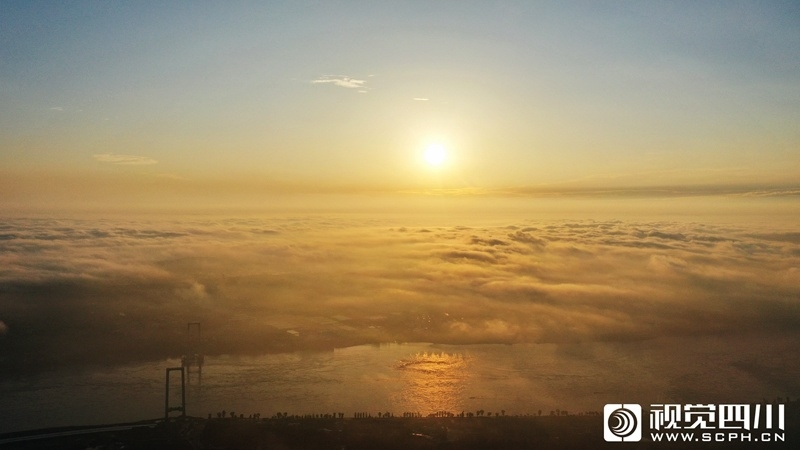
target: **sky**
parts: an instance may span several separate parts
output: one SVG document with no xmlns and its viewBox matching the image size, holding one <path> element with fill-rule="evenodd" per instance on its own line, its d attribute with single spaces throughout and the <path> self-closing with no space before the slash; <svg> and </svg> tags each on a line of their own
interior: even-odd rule
<svg viewBox="0 0 800 450">
<path fill-rule="evenodd" d="M 190 198 L 228 204 L 286 194 L 418 194 L 515 196 L 614 191 L 651 192 L 796 194 L 800 167 L 800 7 L 793 1 L 627 2 L 472 2 L 452 1 L 350 2 L 33 2 L 3 1 L 0 28 L 0 184 L 5 207 L 40 206 L 101 207 L 111 204 L 183 204 Z M 435 144 L 447 154 L 439 165 L 427 162 L 424 153 Z"/>
</svg>

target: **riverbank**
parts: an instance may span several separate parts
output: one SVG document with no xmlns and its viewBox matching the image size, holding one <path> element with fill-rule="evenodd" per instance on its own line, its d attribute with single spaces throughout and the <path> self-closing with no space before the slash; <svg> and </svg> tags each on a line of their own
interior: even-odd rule
<svg viewBox="0 0 800 450">
<path fill-rule="evenodd" d="M 620 444 L 603 440 L 603 415 L 591 413 L 579 415 L 438 417 L 379 417 L 347 418 L 339 416 L 304 417 L 292 416 L 263 419 L 256 417 L 197 418 L 191 417 L 91 427 L 73 427 L 0 435 L 0 448 L 39 450 L 71 448 L 116 449 L 350 449 L 480 449 L 488 448 L 511 449 L 547 448 L 551 449 L 614 448 Z M 726 442 L 708 442 L 654 442 L 650 436 L 644 436 L 642 442 L 626 444 L 626 448 L 712 448 L 755 448 L 759 444 L 752 441 L 730 442 L 726 434 Z M 769 442 L 769 449 L 795 448 L 800 431 L 800 402 L 792 401 L 786 407 L 785 442 Z"/>
</svg>

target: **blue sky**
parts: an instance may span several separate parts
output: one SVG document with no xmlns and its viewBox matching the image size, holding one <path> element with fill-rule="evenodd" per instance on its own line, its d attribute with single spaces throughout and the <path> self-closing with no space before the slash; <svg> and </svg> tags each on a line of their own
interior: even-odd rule
<svg viewBox="0 0 800 450">
<path fill-rule="evenodd" d="M 216 3 L 180 2 L 3 2 L 0 29 L 0 165 L 19 191 L 46 176 L 67 187 L 102 185 L 116 178 L 130 181 L 123 190 L 165 179 L 190 183 L 248 183 L 266 191 L 291 186 L 323 192 L 332 189 L 398 191 L 443 188 L 462 190 L 598 188 L 717 185 L 791 186 L 800 174 L 800 5 L 790 2 L 444 2 L 236 2 Z M 421 155 L 432 142 L 446 146 L 449 158 L 439 167 L 427 167 Z"/>
</svg>

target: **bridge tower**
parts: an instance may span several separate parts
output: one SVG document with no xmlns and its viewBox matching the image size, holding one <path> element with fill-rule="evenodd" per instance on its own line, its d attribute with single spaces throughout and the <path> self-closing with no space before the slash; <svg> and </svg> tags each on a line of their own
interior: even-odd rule
<svg viewBox="0 0 800 450">
<path fill-rule="evenodd" d="M 186 368 L 187 373 L 191 373 L 192 367 L 195 366 L 200 377 L 202 376 L 202 369 L 204 361 L 204 357 L 201 350 L 201 326 L 200 322 L 189 322 L 187 325 L 187 334 L 188 346 L 187 354 L 182 356 L 182 367 Z"/>
<path fill-rule="evenodd" d="M 185 372 L 184 367 L 174 367 L 172 368 L 166 368 L 165 400 L 165 420 L 168 420 L 170 416 L 170 412 L 177 411 L 181 411 L 181 417 L 186 417 L 185 376 Z M 170 374 L 173 372 L 180 372 L 180 378 L 181 382 L 180 386 L 181 392 L 181 406 L 170 406 Z"/>
</svg>

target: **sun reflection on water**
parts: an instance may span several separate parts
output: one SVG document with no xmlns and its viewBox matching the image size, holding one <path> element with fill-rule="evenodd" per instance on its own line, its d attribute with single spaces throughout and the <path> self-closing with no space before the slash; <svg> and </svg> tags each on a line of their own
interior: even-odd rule
<svg viewBox="0 0 800 450">
<path fill-rule="evenodd" d="M 469 369 L 469 357 L 459 353 L 431 353 L 425 352 L 416 354 L 400 360 L 394 368 L 401 372 L 402 386 L 401 391 L 395 394 L 394 403 L 409 412 L 417 412 L 423 414 L 434 413 L 440 411 L 460 412 L 464 407 L 466 385 L 470 376 Z"/>
</svg>

